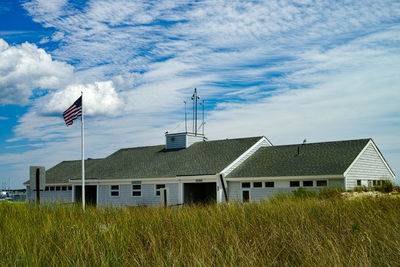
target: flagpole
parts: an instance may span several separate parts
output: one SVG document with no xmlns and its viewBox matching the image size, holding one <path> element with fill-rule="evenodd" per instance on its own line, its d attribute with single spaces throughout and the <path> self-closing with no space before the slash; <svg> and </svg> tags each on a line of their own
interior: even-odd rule
<svg viewBox="0 0 400 267">
<path fill-rule="evenodd" d="M 84 156 L 84 113 L 83 96 L 83 92 L 81 92 L 82 101 L 81 110 L 82 114 L 81 119 L 81 144 L 82 162 L 82 207 L 84 211 L 85 209 L 85 175 Z"/>
</svg>

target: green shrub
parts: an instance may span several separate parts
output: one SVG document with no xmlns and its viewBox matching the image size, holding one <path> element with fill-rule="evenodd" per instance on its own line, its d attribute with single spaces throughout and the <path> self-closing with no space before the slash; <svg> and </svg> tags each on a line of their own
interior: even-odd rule
<svg viewBox="0 0 400 267">
<path fill-rule="evenodd" d="M 311 191 L 306 189 L 303 187 L 299 187 L 299 188 L 291 192 L 293 193 L 294 198 L 298 198 L 303 199 L 316 197 L 317 195 L 318 194 L 314 191 Z"/>
<path fill-rule="evenodd" d="M 360 192 L 358 193 L 362 192 L 366 192 L 371 191 L 372 188 L 365 186 L 358 186 L 354 188 L 355 193 L 356 192 Z"/>
<path fill-rule="evenodd" d="M 323 188 L 318 191 L 318 198 L 322 199 L 337 198 L 341 198 L 342 196 L 342 192 L 344 191 L 342 187 L 336 187 L 330 188 L 332 187 L 325 187 L 327 188 Z"/>
<path fill-rule="evenodd" d="M 381 187 L 378 187 L 377 190 L 381 192 L 388 193 L 392 192 L 394 188 L 394 187 L 391 181 L 385 180 L 383 180 L 382 183 Z"/>
</svg>

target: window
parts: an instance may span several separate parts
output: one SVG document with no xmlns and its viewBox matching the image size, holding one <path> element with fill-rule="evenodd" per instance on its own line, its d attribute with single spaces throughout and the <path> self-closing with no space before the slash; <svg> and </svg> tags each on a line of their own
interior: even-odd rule
<svg viewBox="0 0 400 267">
<path fill-rule="evenodd" d="M 51 186 L 50 189 L 50 191 L 54 191 L 55 190 L 54 186 Z"/>
<path fill-rule="evenodd" d="M 262 186 L 262 182 L 253 182 L 253 187 L 256 188 L 261 188 Z"/>
<path fill-rule="evenodd" d="M 241 185 L 242 188 L 250 188 L 250 182 L 242 182 Z"/>
<path fill-rule="evenodd" d="M 165 188 L 165 184 L 156 184 L 156 196 L 160 196 L 160 191 L 162 190 L 159 190 Z"/>
<path fill-rule="evenodd" d="M 119 185 L 111 185 L 110 188 L 111 196 L 114 197 L 119 197 Z"/>
<path fill-rule="evenodd" d="M 290 187 L 299 187 L 300 186 L 300 182 L 298 181 L 290 181 Z"/>
<path fill-rule="evenodd" d="M 138 182 L 132 182 L 132 196 L 141 196 L 141 183 L 140 181 Z"/>
<path fill-rule="evenodd" d="M 265 187 L 274 187 L 274 182 L 265 182 Z"/>
<path fill-rule="evenodd" d="M 312 187 L 313 185 L 313 181 L 303 181 L 303 186 L 306 187 Z"/>
<path fill-rule="evenodd" d="M 68 190 L 72 190 L 72 186 L 68 186 Z"/>
<path fill-rule="evenodd" d="M 250 192 L 248 190 L 244 190 L 243 192 L 242 190 L 242 201 L 245 202 L 249 202 L 250 198 Z"/>
<path fill-rule="evenodd" d="M 327 186 L 327 180 L 320 180 L 318 181 L 317 182 L 317 186 Z"/>
<path fill-rule="evenodd" d="M 381 186 L 382 185 L 382 181 L 380 180 L 377 181 L 377 186 Z"/>
<path fill-rule="evenodd" d="M 375 180 L 373 180 L 373 186 L 377 186 L 377 181 Z"/>
<path fill-rule="evenodd" d="M 361 180 L 357 180 L 357 186 L 361 186 Z"/>
<path fill-rule="evenodd" d="M 67 187 L 66 186 L 62 186 L 62 191 L 66 191 L 67 189 Z"/>
<path fill-rule="evenodd" d="M 45 188 L 45 191 L 49 191 L 49 187 L 47 185 Z"/>
<path fill-rule="evenodd" d="M 61 187 L 60 186 L 56 186 L 56 191 L 60 191 Z"/>
</svg>

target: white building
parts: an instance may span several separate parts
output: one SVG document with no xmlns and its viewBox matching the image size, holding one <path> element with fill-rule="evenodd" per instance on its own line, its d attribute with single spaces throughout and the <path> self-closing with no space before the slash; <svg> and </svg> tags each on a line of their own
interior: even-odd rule
<svg viewBox="0 0 400 267">
<path fill-rule="evenodd" d="M 188 133 L 166 134 L 166 144 L 162 145 L 121 149 L 103 159 L 86 159 L 86 202 L 98 205 L 157 205 L 161 204 L 174 205 L 211 201 L 223 202 L 227 201 L 258 201 L 268 198 L 277 192 L 289 192 L 299 187 L 312 188 L 335 187 L 339 186 L 347 190 L 353 189 L 357 186 L 368 186 L 379 185 L 382 180 L 394 181 L 395 175 L 372 140 L 367 139 L 275 146 L 270 143 L 266 137 L 255 137 L 206 141 L 203 135 Z M 47 170 L 45 176 L 45 188 L 40 193 L 42 201 L 76 202 L 81 200 L 81 160 L 64 161 Z M 29 180 L 26 184 L 28 200 L 34 200 L 36 195 L 34 188 L 30 189 Z"/>
</svg>

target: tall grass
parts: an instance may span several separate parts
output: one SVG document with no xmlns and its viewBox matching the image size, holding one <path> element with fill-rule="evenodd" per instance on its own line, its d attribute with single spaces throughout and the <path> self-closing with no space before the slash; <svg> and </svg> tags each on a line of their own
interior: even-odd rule
<svg viewBox="0 0 400 267">
<path fill-rule="evenodd" d="M 288 197 L 260 203 L 198 206 L 175 209 L 153 208 L 89 208 L 84 214 L 78 206 L 54 205 L 47 206 L 0 204 L 0 266 L 27 265 L 31 266 L 64 265 L 109 265 L 116 266 L 121 265 L 138 266 L 183 265 L 206 266 L 215 265 L 248 266 L 295 265 L 315 266 L 336 265 L 400 265 L 400 198 L 371 198 L 352 200 L 337 198 L 322 199 L 317 197 L 296 198 Z"/>
</svg>

